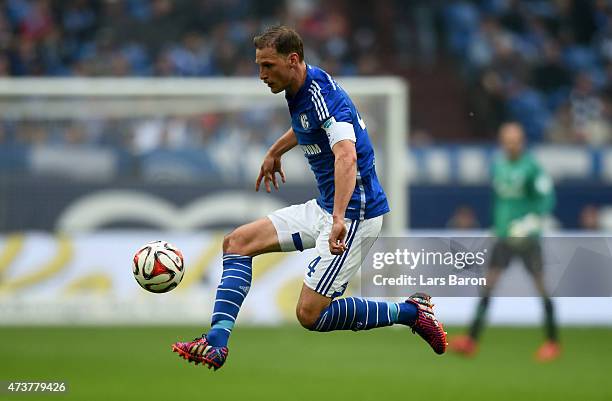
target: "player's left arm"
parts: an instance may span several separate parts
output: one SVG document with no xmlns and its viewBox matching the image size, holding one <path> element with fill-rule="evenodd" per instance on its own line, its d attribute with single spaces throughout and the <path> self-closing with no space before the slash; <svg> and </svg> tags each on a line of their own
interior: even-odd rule
<svg viewBox="0 0 612 401">
<path fill-rule="evenodd" d="M 346 245 L 345 240 L 346 236 L 345 213 L 355 187 L 356 179 L 356 164 L 357 160 L 355 143 L 349 140 L 342 140 L 334 145 L 332 149 L 335 155 L 334 170 L 334 178 L 335 190 L 334 194 L 333 221 L 332 231 L 329 238 L 330 252 L 333 254 L 340 254 L 346 250 Z"/>
<path fill-rule="evenodd" d="M 323 124 L 323 129 L 326 131 L 335 160 L 334 163 L 334 189 L 333 224 L 329 239 L 330 253 L 337 255 L 343 253 L 346 249 L 346 243 L 345 241 L 347 232 L 344 218 L 349 203 L 355 188 L 356 183 L 357 167 L 356 138 L 354 129 L 351 123 L 347 122 L 337 122 L 333 116 Z"/>
<path fill-rule="evenodd" d="M 269 149 L 264 157 L 260 170 L 260 172 L 256 180 L 255 189 L 258 192 L 263 178 L 265 189 L 269 193 L 271 192 L 270 181 L 276 190 L 280 190 L 276 176 L 276 173 L 279 173 L 283 184 L 286 181 L 284 172 L 281 165 L 281 159 L 282 155 L 293 148 L 297 145 L 297 138 L 293 129 L 290 127 Z"/>
</svg>

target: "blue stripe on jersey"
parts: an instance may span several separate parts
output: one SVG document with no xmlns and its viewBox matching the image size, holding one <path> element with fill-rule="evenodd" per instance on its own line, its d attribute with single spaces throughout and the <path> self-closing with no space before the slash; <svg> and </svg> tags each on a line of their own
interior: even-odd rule
<svg viewBox="0 0 612 401">
<path fill-rule="evenodd" d="M 334 167 L 335 157 L 330 146 L 328 137 L 322 126 L 332 116 L 337 122 L 349 122 L 355 131 L 358 175 L 354 190 L 344 216 L 354 220 L 372 218 L 387 213 L 389 209 L 386 196 L 376 174 L 374 152 L 368 134 L 366 125 L 362 121 L 356 108 L 349 96 L 326 72 L 316 67 L 308 66 L 306 81 L 294 97 L 286 96 L 292 121 L 292 127 L 315 176 L 320 194 L 316 202 L 329 213 L 333 213 L 334 187 Z"/>
<path fill-rule="evenodd" d="M 314 80 L 311 82 L 315 89 L 315 92 L 320 100 L 323 108 L 325 118 L 329 118 L 330 116 L 325 99 L 322 94 L 321 92 L 321 88 L 318 83 Z"/>
<path fill-rule="evenodd" d="M 321 121 L 325 120 L 330 117 L 328 109 L 319 87 L 313 80 L 313 83 L 308 90 L 311 94 L 311 100 L 314 105 L 317 112 L 318 117 Z"/>
<path fill-rule="evenodd" d="M 359 216 L 360 219 L 364 219 L 365 214 L 366 200 L 366 195 L 365 190 L 361 176 L 361 174 L 358 167 L 357 172 L 357 186 L 359 189 L 360 203 Z"/>
</svg>

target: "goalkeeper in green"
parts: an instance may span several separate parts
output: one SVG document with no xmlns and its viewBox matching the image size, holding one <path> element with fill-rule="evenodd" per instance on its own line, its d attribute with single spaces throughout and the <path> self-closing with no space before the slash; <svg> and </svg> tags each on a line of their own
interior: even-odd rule
<svg viewBox="0 0 612 401">
<path fill-rule="evenodd" d="M 560 350 L 553 305 L 544 284 L 542 253 L 540 242 L 542 219 L 553 210 L 555 201 L 554 190 L 551 179 L 541 168 L 535 159 L 528 153 L 524 151 L 524 135 L 522 127 L 516 123 L 507 123 L 501 126 L 499 133 L 500 145 L 504 153 L 494 161 L 493 169 L 494 209 L 494 233 L 497 238 L 492 252 L 487 275 L 487 286 L 477 307 L 476 314 L 467 335 L 458 337 L 450 342 L 450 349 L 466 356 L 473 356 L 477 351 L 477 343 L 482 330 L 486 311 L 488 307 L 491 293 L 498 279 L 514 257 L 519 257 L 530 274 L 543 301 L 545 320 L 546 342 L 536 351 L 535 358 L 541 361 L 548 361 L 558 358 Z"/>
</svg>

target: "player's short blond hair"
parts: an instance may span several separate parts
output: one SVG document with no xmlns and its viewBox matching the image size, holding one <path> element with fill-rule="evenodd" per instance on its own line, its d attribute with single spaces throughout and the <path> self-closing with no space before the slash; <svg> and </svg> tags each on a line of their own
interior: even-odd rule
<svg viewBox="0 0 612 401">
<path fill-rule="evenodd" d="M 294 29 L 281 25 L 277 25 L 268 28 L 260 35 L 254 37 L 253 42 L 255 49 L 274 48 L 278 54 L 288 55 L 291 53 L 297 53 L 300 61 L 304 60 L 303 42 L 299 34 Z"/>
</svg>

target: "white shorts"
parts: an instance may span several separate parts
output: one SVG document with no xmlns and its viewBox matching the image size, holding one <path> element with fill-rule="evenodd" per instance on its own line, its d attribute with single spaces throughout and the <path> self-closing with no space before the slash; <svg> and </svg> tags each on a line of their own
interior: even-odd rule
<svg viewBox="0 0 612 401">
<path fill-rule="evenodd" d="M 332 215 L 320 207 L 314 199 L 303 204 L 295 205 L 277 210 L 267 216 L 272 222 L 276 230 L 282 251 L 287 252 L 315 248 L 318 256 L 309 263 L 305 270 L 304 282 L 308 287 L 325 296 L 332 298 L 342 295 L 346 289 L 349 281 L 360 268 L 362 260 L 362 252 L 368 252 L 381 231 L 383 216 L 362 220 L 345 219 L 347 234 L 345 241 L 348 249 L 341 255 L 332 255 L 329 250 L 328 239 L 333 223 Z"/>
</svg>

